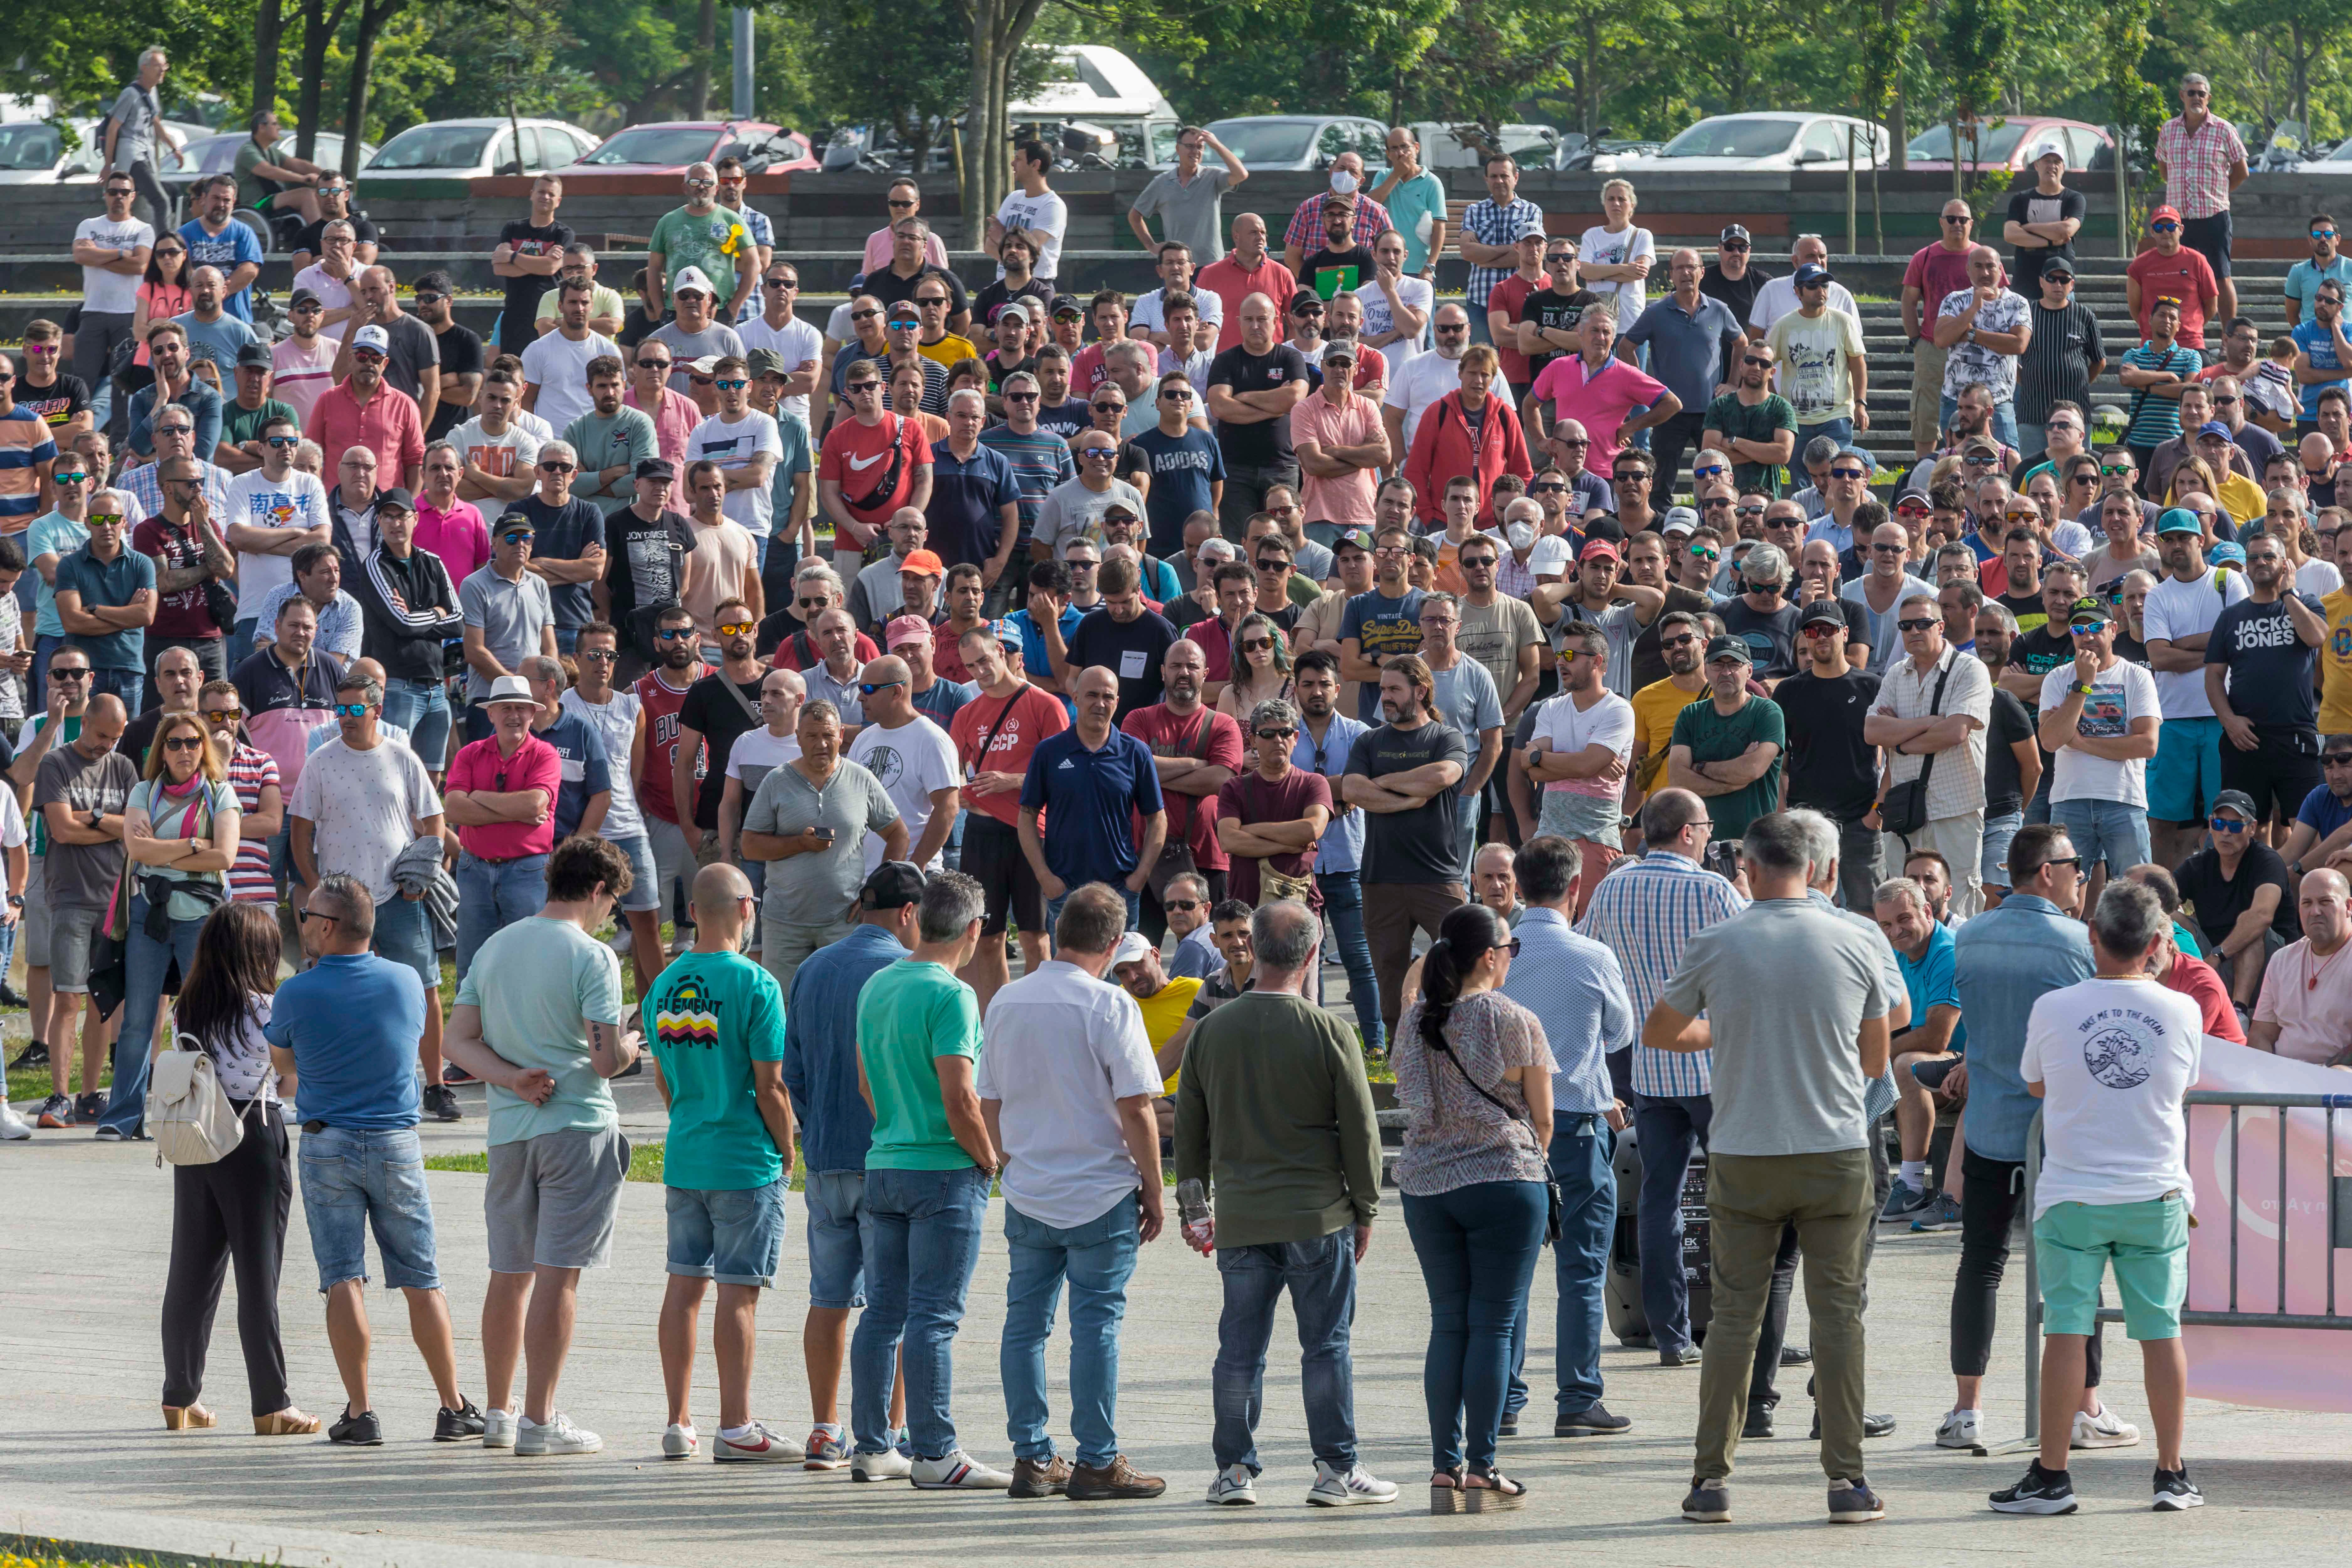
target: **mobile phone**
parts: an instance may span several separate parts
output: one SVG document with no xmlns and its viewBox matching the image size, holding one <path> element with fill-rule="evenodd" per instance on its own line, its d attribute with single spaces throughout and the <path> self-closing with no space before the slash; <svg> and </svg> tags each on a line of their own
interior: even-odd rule
<svg viewBox="0 0 2352 1568">
<path fill-rule="evenodd" d="M 1716 872 L 1727 879 L 1736 879 L 1741 871 L 1740 841 L 1726 839 L 1709 842 L 1704 852 L 1703 865 L 1708 869 Z"/>
</svg>

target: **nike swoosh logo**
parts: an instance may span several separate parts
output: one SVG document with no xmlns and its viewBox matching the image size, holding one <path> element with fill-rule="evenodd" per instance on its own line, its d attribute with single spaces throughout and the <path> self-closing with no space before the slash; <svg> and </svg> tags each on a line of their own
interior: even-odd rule
<svg viewBox="0 0 2352 1568">
<path fill-rule="evenodd" d="M 861 471 L 880 461 L 886 454 L 878 453 L 863 459 L 854 457 L 848 458 L 849 465 L 853 469 Z"/>
</svg>

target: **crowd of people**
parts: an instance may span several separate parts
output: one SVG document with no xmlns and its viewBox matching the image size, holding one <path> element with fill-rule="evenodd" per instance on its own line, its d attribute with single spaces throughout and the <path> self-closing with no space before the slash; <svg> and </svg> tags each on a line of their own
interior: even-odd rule
<svg viewBox="0 0 2352 1568">
<path fill-rule="evenodd" d="M 2105 363 L 2095 318 L 2074 300 L 2063 150 L 2032 149 L 2003 258 L 1963 203 L 1904 292 L 1916 465 L 1880 489 L 1858 316 L 1814 236 L 1786 279 L 1731 225 L 1713 255 L 1652 237 L 1622 179 L 1602 193 L 1607 222 L 1554 233 L 1507 156 L 1451 233 L 1410 132 L 1378 184 L 1348 153 L 1328 192 L 1274 217 L 1221 210 L 1248 171 L 1205 131 L 1131 216 L 1162 287 L 1079 298 L 1059 288 L 1066 212 L 1048 147 L 1012 152 L 1016 188 L 985 227 L 986 281 L 961 279 L 921 215 L 919 184 L 891 186 L 866 272 L 822 328 L 730 160 L 686 174 L 627 304 L 561 220 L 552 175 L 491 257 L 507 288 L 494 343 L 454 323 L 446 274 L 427 273 L 406 305 L 348 190 L 326 176 L 274 344 L 249 327 L 234 175 L 197 185 L 197 217 L 160 236 L 131 212 L 135 172 L 107 174 L 106 214 L 81 226 L 88 293 L 73 330 L 35 321 L 0 373 L 1 841 L 34 1040 L 53 1089 L 0 1137 L 147 1135 L 151 1060 L 199 1049 L 253 1131 L 226 1159 L 177 1171 L 166 1424 L 198 1427 L 206 1325 L 233 1261 L 257 1430 L 299 1433 L 273 1305 L 296 1167 L 346 1402 L 329 1436 L 381 1442 L 369 1394 L 369 1224 L 441 1400 L 435 1435 L 524 1455 L 600 1446 L 558 1405 L 580 1274 L 607 1262 L 629 1151 L 607 1081 L 646 1069 L 669 1110 L 663 1310 L 672 1458 L 705 1451 L 688 1404 L 706 1282 L 716 1284 L 717 1458 L 1016 1495 L 1158 1496 L 1115 1428 L 1118 1338 L 1136 1251 L 1166 1223 L 1161 1161 L 1223 1287 L 1210 1501 L 1249 1504 L 1274 1307 L 1287 1289 L 1298 1321 L 1316 1504 L 1393 1501 L 1357 1458 L 1347 1346 L 1381 1196 L 1369 1062 L 1391 1067 L 1405 1117 L 1394 1178 L 1430 1298 L 1431 1508 L 1441 1514 L 1519 1507 L 1527 1494 L 1496 1463 L 1528 1400 L 1528 1283 L 1542 1247 L 1559 1278 L 1557 1436 L 1616 1434 L 1599 1371 L 1608 1250 L 1621 1198 L 1639 1201 L 1640 1309 L 1662 1363 L 1700 1366 L 1695 1477 L 1684 1517 L 1728 1519 L 1741 1437 L 1767 1437 L 1801 1256 L 1831 1519 L 1881 1517 L 1862 1446 L 1895 1426 L 1864 1405 L 1863 1314 L 1885 1225 L 1960 1231 L 1950 1362 L 1958 1388 L 1935 1441 L 1981 1442 L 1981 1387 L 2035 1100 L 2049 1151 L 2032 1218 L 2050 1305 L 2052 1424 L 2011 1512 L 2074 1507 L 2066 1455 L 2137 1441 L 2102 1400 L 2093 1309 L 2113 1262 L 2129 1334 L 2144 1342 L 2159 1509 L 2200 1501 L 2181 1459 L 2187 1173 L 2180 1100 L 2204 1035 L 2344 1066 L 2352 1036 L 2352 533 L 2335 476 L 2352 446 L 2352 372 L 2332 219 L 2315 218 L 2313 275 L 2288 280 L 2289 371 L 2227 290 L 2227 187 L 2242 175 L 2192 78 L 2131 300 L 2145 340 L 2119 358 L 2132 408 L 2100 447 L 2091 387 Z M 489 1271 L 478 1403 L 460 1384 L 416 1127 L 486 1085 Z M 951 1347 L 995 1180 L 1013 1263 L 1002 1358 L 1011 1471 L 965 1452 L 951 1415 Z M 805 1188 L 811 1431 L 796 1443 L 751 1412 L 756 1310 L 775 1281 L 796 1165 Z M 1700 1321 L 1685 1268 L 1681 1192 L 1705 1151 L 1712 1271 Z M 1051 1436 L 1043 1356 L 1066 1284 L 1074 1449 Z M 1466 298 L 1431 286 L 1448 243 L 1471 267 Z M 1639 1193 L 1618 1191 L 1618 1134 L 1632 1130 Z"/>
</svg>

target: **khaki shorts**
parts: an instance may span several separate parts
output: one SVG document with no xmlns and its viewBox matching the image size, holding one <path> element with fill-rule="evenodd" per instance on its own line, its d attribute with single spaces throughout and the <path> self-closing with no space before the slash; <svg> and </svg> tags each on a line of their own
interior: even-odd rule
<svg viewBox="0 0 2352 1568">
<path fill-rule="evenodd" d="M 602 1268 L 608 1263 L 621 1189 L 630 1160 L 630 1142 L 615 1126 L 593 1130 L 567 1129 L 488 1147 L 488 1180 L 485 1201 L 489 1268 L 497 1273 L 529 1274 L 537 1267 L 573 1268 Z"/>
<path fill-rule="evenodd" d="M 1910 403 L 1910 433 L 1916 450 L 1932 450 L 1939 444 L 1941 392 L 1949 350 L 1936 346 L 1929 339 L 1923 338 L 1913 345 L 1913 381 Z"/>
</svg>

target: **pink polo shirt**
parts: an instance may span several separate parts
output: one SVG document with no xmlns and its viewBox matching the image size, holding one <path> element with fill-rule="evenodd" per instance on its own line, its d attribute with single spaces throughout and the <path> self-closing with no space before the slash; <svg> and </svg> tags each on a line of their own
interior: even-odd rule
<svg viewBox="0 0 2352 1568">
<path fill-rule="evenodd" d="M 413 543 L 440 558 L 453 585 L 462 584 L 467 577 L 488 563 L 491 552 L 485 521 L 475 503 L 457 499 L 448 511 L 438 510 L 425 495 L 418 495 Z"/>
<path fill-rule="evenodd" d="M 1295 406 L 1288 416 L 1291 442 L 1315 441 L 1326 448 L 1368 443 L 1383 430 L 1378 401 L 1358 395 L 1351 397 L 1344 409 L 1331 404 L 1318 389 Z M 1367 468 L 1337 479 L 1304 475 L 1300 500 L 1307 521 L 1332 522 L 1347 528 L 1368 525 L 1373 521 L 1377 475 Z"/>
<path fill-rule="evenodd" d="M 2323 1065 L 2352 1042 L 2352 952 L 2342 949 L 2324 960 L 2314 954 L 2308 938 L 2289 944 L 2273 956 L 2265 970 L 2252 1019 L 2257 1023 L 2277 1025 L 2281 1031 L 2275 1047 L 2277 1055 Z"/>
<path fill-rule="evenodd" d="M 1590 439 L 1585 468 L 1605 479 L 1611 478 L 1619 446 L 1618 429 L 1633 409 L 1652 405 L 1666 389 L 1664 383 L 1612 354 L 1597 372 L 1589 373 L 1581 355 L 1570 353 L 1555 358 L 1535 380 L 1534 395 L 1553 405 L 1554 421 L 1572 418 L 1581 422 Z"/>
<path fill-rule="evenodd" d="M 673 465 L 676 474 L 666 505 L 682 514 L 689 512 L 683 488 L 688 438 L 704 418 L 698 405 L 686 395 L 665 385 L 660 410 L 648 410 L 656 427 L 657 454 Z M 624 405 L 642 409 L 634 384 L 625 394 Z"/>
<path fill-rule="evenodd" d="M 512 757 L 501 756 L 497 735 L 464 746 L 450 764 L 444 790 L 511 793 L 536 789 L 547 792 L 549 815 L 537 824 L 509 822 L 457 827 L 462 847 L 481 859 L 504 860 L 551 852 L 554 840 L 553 807 L 562 782 L 562 758 L 552 745 L 535 735 L 528 735 Z"/>
</svg>

